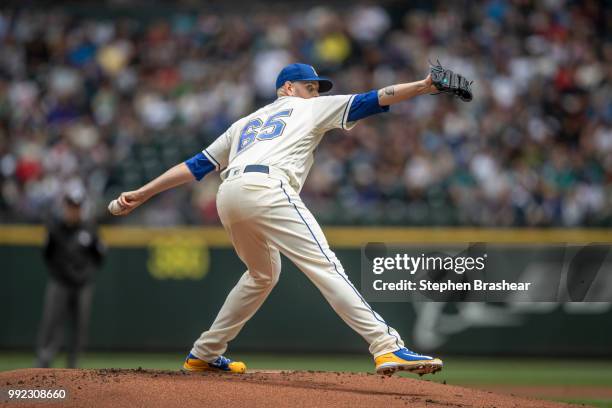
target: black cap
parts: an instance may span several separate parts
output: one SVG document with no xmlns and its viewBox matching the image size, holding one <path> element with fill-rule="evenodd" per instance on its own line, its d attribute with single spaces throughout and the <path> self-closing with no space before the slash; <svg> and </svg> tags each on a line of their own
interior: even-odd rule
<svg viewBox="0 0 612 408">
<path fill-rule="evenodd" d="M 65 202 L 68 204 L 75 206 L 80 206 L 84 203 L 85 199 L 85 192 L 83 189 L 79 188 L 70 188 L 66 193 L 64 197 Z"/>
</svg>

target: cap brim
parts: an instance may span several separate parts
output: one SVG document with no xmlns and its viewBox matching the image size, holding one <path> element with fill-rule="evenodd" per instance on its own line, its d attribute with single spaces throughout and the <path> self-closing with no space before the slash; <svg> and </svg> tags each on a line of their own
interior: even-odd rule
<svg viewBox="0 0 612 408">
<path fill-rule="evenodd" d="M 332 81 L 328 79 L 324 78 L 321 78 L 318 80 L 319 84 L 319 92 L 322 93 L 330 91 L 332 89 L 333 85 Z"/>
<path fill-rule="evenodd" d="M 64 202 L 68 205 L 75 207 L 81 207 L 83 203 L 81 202 L 83 201 L 76 201 L 69 199 L 65 199 Z"/>
<path fill-rule="evenodd" d="M 333 85 L 332 81 L 330 79 L 322 77 L 314 77 L 310 78 L 301 79 L 298 81 L 318 81 L 319 83 L 319 92 L 322 93 L 330 91 L 332 89 Z"/>
</svg>

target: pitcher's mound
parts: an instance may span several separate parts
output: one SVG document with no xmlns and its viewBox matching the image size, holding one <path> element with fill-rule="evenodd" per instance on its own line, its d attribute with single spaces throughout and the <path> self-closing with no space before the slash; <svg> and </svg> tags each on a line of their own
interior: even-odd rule
<svg viewBox="0 0 612 408">
<path fill-rule="evenodd" d="M 182 408 L 209 407 L 402 407 L 527 407 L 540 408 L 569 406 L 561 403 L 523 398 L 420 380 L 360 373 L 293 371 L 262 371 L 239 375 L 212 373 L 185 373 L 177 371 L 110 369 L 93 370 L 65 369 L 24 369 L 0 373 L 0 402 L 7 402 L 7 390 L 66 390 L 66 398 L 55 402 L 30 399 L 9 402 L 6 406 L 75 407 L 98 407 L 129 408 L 144 407 L 159 408 L 178 407 Z"/>
</svg>

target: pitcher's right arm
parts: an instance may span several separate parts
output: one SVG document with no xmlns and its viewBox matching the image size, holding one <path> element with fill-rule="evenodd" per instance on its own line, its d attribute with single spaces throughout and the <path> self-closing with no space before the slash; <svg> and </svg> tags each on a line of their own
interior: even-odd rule
<svg viewBox="0 0 612 408">
<path fill-rule="evenodd" d="M 162 192 L 194 180 L 200 180 L 207 174 L 215 170 L 220 171 L 226 166 L 229 158 L 230 143 L 229 130 L 220 136 L 209 146 L 201 152 L 187 160 L 174 166 L 150 182 L 135 190 L 122 193 L 117 200 L 122 210 L 114 215 L 126 215 L 147 201 L 154 196 Z"/>
</svg>

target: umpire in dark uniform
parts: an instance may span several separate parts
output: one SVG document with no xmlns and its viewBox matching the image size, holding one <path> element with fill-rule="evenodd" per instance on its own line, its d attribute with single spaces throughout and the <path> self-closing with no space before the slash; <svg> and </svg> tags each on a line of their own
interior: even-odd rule
<svg viewBox="0 0 612 408">
<path fill-rule="evenodd" d="M 103 259 L 104 249 L 94 225 L 84 221 L 82 208 L 85 200 L 84 189 L 72 189 L 63 198 L 61 218 L 52 220 L 49 225 L 47 238 L 43 254 L 49 273 L 43 308 L 43 314 L 38 336 L 36 366 L 48 368 L 63 342 L 66 322 L 70 322 L 72 330 L 67 346 L 68 354 L 68 367 L 76 367 L 78 355 L 84 348 L 87 337 L 93 292 L 93 278 Z"/>
</svg>

